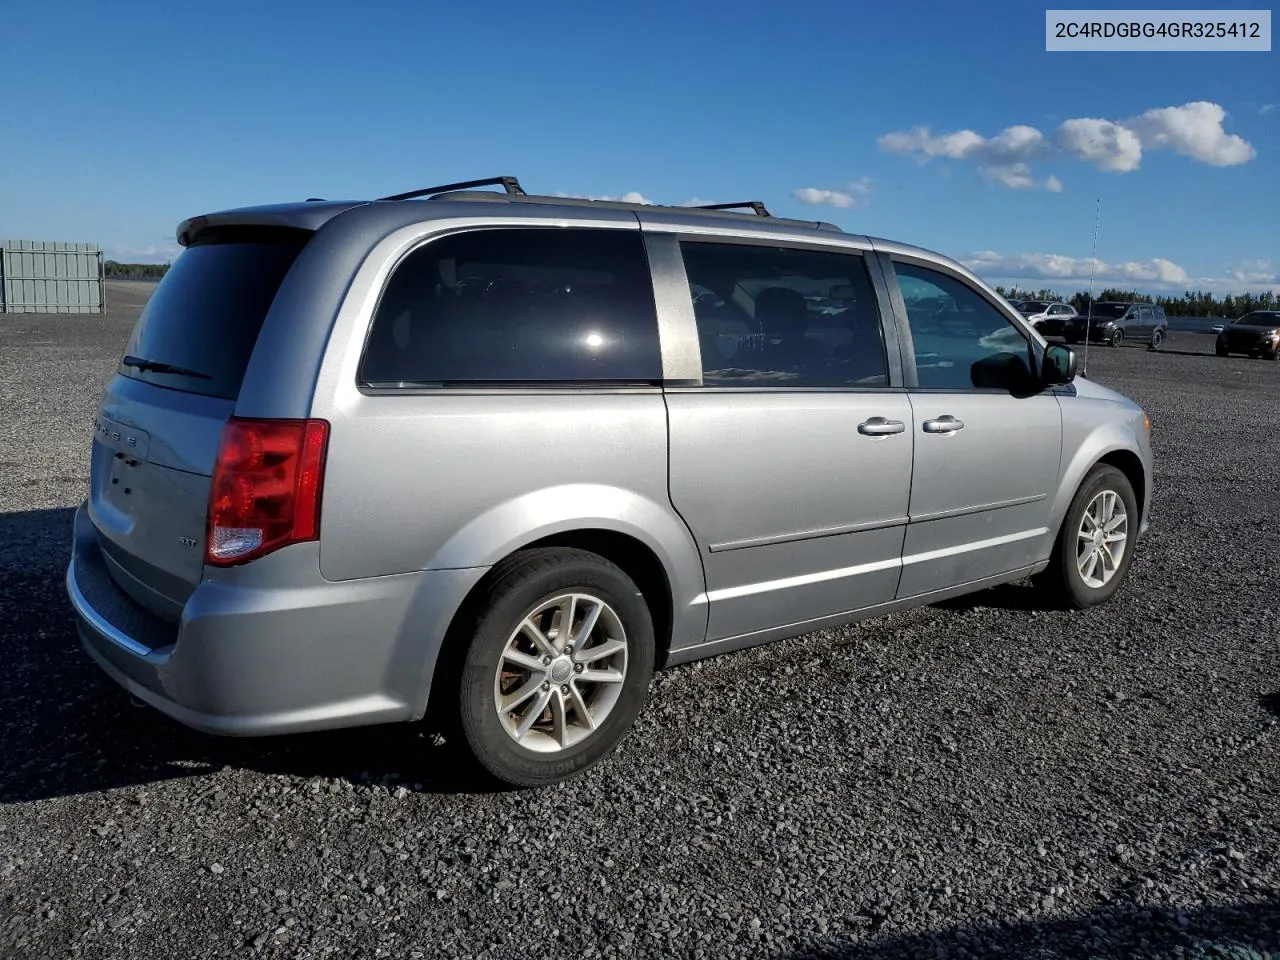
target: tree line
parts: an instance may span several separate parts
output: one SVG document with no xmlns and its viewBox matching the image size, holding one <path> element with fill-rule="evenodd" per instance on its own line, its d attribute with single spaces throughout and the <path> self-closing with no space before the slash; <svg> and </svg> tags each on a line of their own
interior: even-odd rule
<svg viewBox="0 0 1280 960">
<path fill-rule="evenodd" d="M 169 269 L 170 264 L 136 264 L 122 263 L 107 259 L 103 264 L 105 280 L 160 280 Z"/>
<path fill-rule="evenodd" d="M 1256 310 L 1280 310 L 1280 299 L 1271 291 L 1255 294 L 1226 295 L 1220 298 L 1203 291 L 1188 291 L 1180 296 L 1151 296 L 1133 291 L 1106 289 L 1097 295 L 1095 302 L 1113 301 L 1154 303 L 1160 305 L 1169 317 L 1193 317 L 1234 318 Z M 1034 291 L 996 286 L 996 291 L 1008 299 L 1033 300 L 1070 303 L 1079 313 L 1086 313 L 1090 301 L 1087 292 L 1079 291 L 1066 298 L 1048 288 Z"/>
</svg>

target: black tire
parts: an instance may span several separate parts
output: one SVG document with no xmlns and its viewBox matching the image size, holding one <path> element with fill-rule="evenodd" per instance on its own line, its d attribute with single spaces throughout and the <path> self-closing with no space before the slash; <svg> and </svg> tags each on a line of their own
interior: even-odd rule
<svg viewBox="0 0 1280 960">
<path fill-rule="evenodd" d="M 1124 331 L 1117 329 L 1110 336 L 1108 342 L 1110 347 L 1114 348 L 1118 348 L 1124 340 Z"/>
<path fill-rule="evenodd" d="M 1151 351 L 1159 350 L 1164 340 L 1164 333 L 1158 329 L 1153 332 L 1149 347 Z"/>
<path fill-rule="evenodd" d="M 581 774 L 611 753 L 627 734 L 644 703 L 655 662 L 655 634 L 651 615 L 641 591 L 620 568 L 599 555 L 577 549 L 541 548 L 518 553 L 494 569 L 486 596 L 480 602 L 469 645 L 462 661 L 456 700 L 460 730 L 477 763 L 495 779 L 513 787 L 541 787 Z M 524 619 L 540 605 L 566 592 L 586 593 L 603 600 L 617 616 L 627 641 L 626 664 L 620 695 L 597 729 L 586 734 L 582 740 L 553 752 L 538 752 L 518 743 L 506 730 L 495 705 L 495 677 L 510 638 Z"/>
<path fill-rule="evenodd" d="M 1067 512 L 1055 543 L 1049 566 L 1035 578 L 1036 585 L 1053 605 L 1079 610 L 1099 605 L 1110 599 L 1125 581 L 1133 555 L 1140 523 L 1136 499 L 1132 486 L 1123 472 L 1107 464 L 1097 464 L 1091 469 L 1078 489 Z M 1116 572 L 1106 584 L 1096 588 L 1086 584 L 1076 563 L 1078 536 L 1085 511 L 1094 498 L 1105 490 L 1112 490 L 1120 496 L 1128 517 L 1125 549 Z"/>
<path fill-rule="evenodd" d="M 1272 361 L 1276 361 L 1280 360 L 1280 344 L 1268 355 L 1268 359 Z"/>
<path fill-rule="evenodd" d="M 1215 351 L 1218 357 L 1226 357 L 1229 355 L 1229 351 L 1225 348 L 1221 346 L 1216 346 Z"/>
</svg>

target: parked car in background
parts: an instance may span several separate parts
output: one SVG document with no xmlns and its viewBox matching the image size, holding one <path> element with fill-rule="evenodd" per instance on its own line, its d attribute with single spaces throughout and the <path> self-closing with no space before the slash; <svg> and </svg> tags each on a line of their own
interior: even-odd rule
<svg viewBox="0 0 1280 960">
<path fill-rule="evenodd" d="M 1074 350 L 1045 340 L 963 264 L 913 245 L 846 233 L 830 224 L 716 210 L 527 195 L 513 177 L 440 186 L 370 201 L 305 201 L 208 213 L 178 226 L 183 251 L 151 297 L 104 392 L 89 453 L 89 493 L 75 514 L 66 586 L 86 654 L 133 695 L 190 726 L 218 734 L 261 735 L 421 719 L 428 710 L 500 782 L 545 786 L 588 768 L 614 750 L 642 709 L 654 670 L 1033 577 L 1052 603 L 1077 610 L 1109 601 L 1124 581 L 1153 501 L 1150 420 L 1131 399 L 1077 374 Z"/>
<path fill-rule="evenodd" d="M 1078 313 L 1064 324 L 1063 337 L 1069 345 L 1086 341 L 1103 342 L 1116 348 L 1126 339 L 1145 341 L 1150 349 L 1158 349 L 1168 336 L 1168 319 L 1162 307 L 1156 304 L 1133 302 L 1103 302 L 1094 303 L 1083 315 Z"/>
<path fill-rule="evenodd" d="M 1280 311 L 1254 311 L 1236 319 L 1223 327 L 1216 338 L 1216 352 L 1218 356 L 1227 356 L 1233 353 L 1246 354 L 1252 357 L 1264 357 L 1273 361 L 1280 359 Z"/>
<path fill-rule="evenodd" d="M 1019 311 L 1043 336 L 1062 336 L 1067 322 L 1078 314 L 1075 308 L 1069 304 L 1062 302 L 1032 301 L 1022 301 L 1018 307 Z"/>
</svg>

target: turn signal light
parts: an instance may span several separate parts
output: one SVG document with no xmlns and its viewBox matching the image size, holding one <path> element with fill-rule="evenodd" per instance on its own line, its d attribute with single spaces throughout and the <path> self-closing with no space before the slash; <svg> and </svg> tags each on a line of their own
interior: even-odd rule
<svg viewBox="0 0 1280 960">
<path fill-rule="evenodd" d="M 219 567 L 245 563 L 288 545 L 318 539 L 322 485 L 330 424 L 323 420 L 261 420 L 233 418 L 224 426 L 211 483 L 207 526 L 205 562 Z"/>
</svg>

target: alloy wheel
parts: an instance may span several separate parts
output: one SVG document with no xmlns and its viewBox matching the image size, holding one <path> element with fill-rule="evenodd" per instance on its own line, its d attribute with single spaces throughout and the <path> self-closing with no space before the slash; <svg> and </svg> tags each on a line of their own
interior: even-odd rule
<svg viewBox="0 0 1280 960">
<path fill-rule="evenodd" d="M 503 729 L 511 739 L 526 749 L 547 754 L 573 747 L 594 732 L 606 720 L 620 698 L 627 672 L 629 644 L 620 618 L 610 605 L 592 594 L 575 592 L 547 599 L 526 615 L 509 637 L 495 674 L 495 706 Z"/>
<path fill-rule="evenodd" d="M 1104 587 L 1117 573 L 1126 550 L 1128 529 L 1128 514 L 1123 500 L 1117 492 L 1105 488 L 1092 499 L 1082 515 L 1077 541 L 1077 568 L 1084 583 L 1094 589 Z"/>
</svg>

